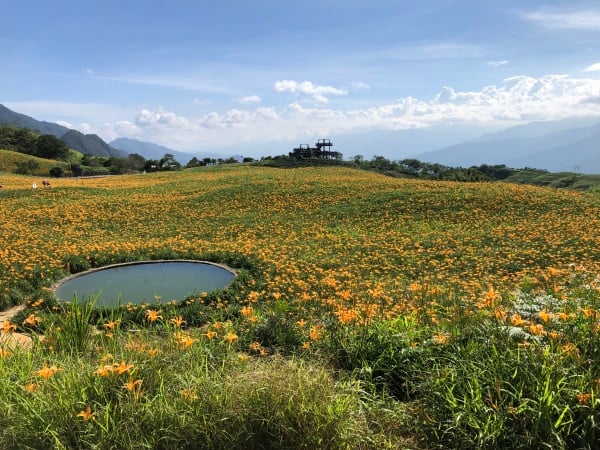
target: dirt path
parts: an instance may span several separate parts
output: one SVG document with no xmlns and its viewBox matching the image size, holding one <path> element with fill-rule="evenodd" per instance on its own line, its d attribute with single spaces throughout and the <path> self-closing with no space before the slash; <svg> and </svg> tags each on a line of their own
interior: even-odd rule
<svg viewBox="0 0 600 450">
<path fill-rule="evenodd" d="M 0 311 L 0 323 L 2 323 L 6 320 L 9 320 L 25 308 L 25 307 L 24 303 L 23 305 L 19 305 L 15 306 L 3 311 Z"/>
<path fill-rule="evenodd" d="M 18 347 L 30 348 L 32 344 L 30 336 L 20 333 L 4 333 L 0 331 L 0 349 L 5 349 L 9 350 Z M 11 320 L 14 316 L 25 308 L 25 305 L 19 305 L 0 312 L 0 326 L 7 320 Z"/>
</svg>

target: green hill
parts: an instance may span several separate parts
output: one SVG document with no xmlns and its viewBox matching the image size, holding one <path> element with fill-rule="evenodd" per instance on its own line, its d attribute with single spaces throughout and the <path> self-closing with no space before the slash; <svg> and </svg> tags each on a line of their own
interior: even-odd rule
<svg viewBox="0 0 600 450">
<path fill-rule="evenodd" d="M 38 176 L 48 177 L 51 169 L 55 167 L 61 167 L 66 173 L 69 169 L 69 165 L 68 163 L 40 158 L 13 151 L 0 149 L 0 172 L 5 172 L 16 173 L 23 164 L 32 163 L 31 168 L 35 167 L 30 174 Z"/>
<path fill-rule="evenodd" d="M 61 140 L 69 147 L 79 151 L 83 154 L 89 154 L 94 156 L 107 157 L 124 157 L 128 154 L 121 150 L 115 149 L 102 140 L 99 136 L 92 134 L 85 135 L 76 130 L 72 130 L 54 123 L 39 121 L 31 117 L 13 111 L 0 104 L 0 125 L 9 125 L 14 127 L 25 128 L 37 132 L 42 135 L 47 134 L 57 137 Z"/>
</svg>

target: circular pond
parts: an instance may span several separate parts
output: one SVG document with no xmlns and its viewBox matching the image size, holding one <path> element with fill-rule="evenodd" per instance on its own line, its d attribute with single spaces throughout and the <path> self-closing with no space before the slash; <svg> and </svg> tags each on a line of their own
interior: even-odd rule
<svg viewBox="0 0 600 450">
<path fill-rule="evenodd" d="M 164 260 L 162 261 L 149 261 L 112 265 L 80 273 L 62 280 L 55 285 L 54 290 L 55 296 L 61 301 L 72 301 L 75 297 L 80 300 L 94 299 L 97 307 L 112 307 L 129 303 L 137 304 L 154 302 L 159 299 L 163 301 L 183 300 L 189 296 L 224 288 L 235 278 L 235 272 L 223 266 L 207 262 L 186 260 Z"/>
</svg>

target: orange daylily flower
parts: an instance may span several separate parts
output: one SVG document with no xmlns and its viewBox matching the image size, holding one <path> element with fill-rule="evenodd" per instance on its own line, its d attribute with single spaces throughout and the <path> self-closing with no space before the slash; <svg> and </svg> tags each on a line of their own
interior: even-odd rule
<svg viewBox="0 0 600 450">
<path fill-rule="evenodd" d="M 102 377 L 107 377 L 113 373 L 113 369 L 112 366 L 108 365 L 106 365 L 100 368 L 95 371 L 96 374 Z"/>
<path fill-rule="evenodd" d="M 15 331 L 16 331 L 16 325 L 11 323 L 9 320 L 5 320 L 3 323 L 2 327 L 1 329 L 2 333 L 11 333 Z"/>
<path fill-rule="evenodd" d="M 41 323 L 42 319 L 34 314 L 31 314 L 23 321 L 23 325 L 34 326 L 39 325 L 37 324 Z"/>
<path fill-rule="evenodd" d="M 139 393 L 139 392 L 141 388 L 142 381 L 143 380 L 139 379 L 134 381 L 133 380 L 129 380 L 131 381 L 125 383 L 122 388 L 126 390 L 130 391 L 134 393 Z"/>
<path fill-rule="evenodd" d="M 214 331 L 208 331 L 205 334 L 206 337 L 211 340 L 215 337 L 216 337 L 217 333 Z"/>
<path fill-rule="evenodd" d="M 81 417 L 86 422 L 95 418 L 95 412 L 93 412 L 90 406 L 87 406 L 85 410 L 82 411 L 77 414 L 77 417 Z"/>
<path fill-rule="evenodd" d="M 183 324 L 186 324 L 186 321 L 180 316 L 172 318 L 168 321 L 174 325 L 179 328 L 182 327 Z"/>
<path fill-rule="evenodd" d="M 250 306 L 244 306 L 240 311 L 243 316 L 246 317 L 250 316 L 253 312 L 253 308 Z"/>
<path fill-rule="evenodd" d="M 118 326 L 120 322 L 119 320 L 115 320 L 113 321 L 111 320 L 103 325 L 104 328 L 109 330 L 113 330 Z"/>
<path fill-rule="evenodd" d="M 114 363 L 113 366 L 113 371 L 120 375 L 124 373 L 129 373 L 132 368 L 135 367 L 131 364 L 128 364 L 124 362 L 118 363 L 120 364 Z"/>
<path fill-rule="evenodd" d="M 150 322 L 154 322 L 158 320 L 158 319 L 162 319 L 161 310 L 147 310 L 145 314 L 146 315 L 146 319 Z"/>
<path fill-rule="evenodd" d="M 450 334 L 446 333 L 439 333 L 433 336 L 433 340 L 437 343 L 441 344 L 445 344 L 448 340 L 450 336 Z"/>
<path fill-rule="evenodd" d="M 227 340 L 228 344 L 230 344 L 234 341 L 238 339 L 238 337 L 235 333 L 231 332 L 228 332 L 227 336 L 225 338 L 226 342 Z"/>
<path fill-rule="evenodd" d="M 36 372 L 37 375 L 41 377 L 46 379 L 51 377 L 55 375 L 58 371 L 62 370 L 53 365 L 52 367 L 45 366 L 41 369 L 37 371 Z"/>
</svg>

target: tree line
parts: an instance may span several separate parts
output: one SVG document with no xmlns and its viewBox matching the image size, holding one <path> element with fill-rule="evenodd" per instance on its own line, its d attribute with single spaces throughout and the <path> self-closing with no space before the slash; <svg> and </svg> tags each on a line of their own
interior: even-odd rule
<svg viewBox="0 0 600 450">
<path fill-rule="evenodd" d="M 492 165 L 484 164 L 477 166 L 472 166 L 467 168 L 446 166 L 438 163 L 430 163 L 411 158 L 394 161 L 378 155 L 373 156 L 370 160 L 365 160 L 362 155 L 357 155 L 352 158 L 351 163 L 355 166 L 365 169 L 374 170 L 392 176 L 418 178 L 434 180 L 462 181 L 466 182 L 487 181 L 495 181 L 504 180 L 508 178 L 516 172 L 524 170 L 532 171 L 542 173 L 548 173 L 546 170 L 529 168 L 519 169 L 510 168 L 503 164 Z"/>
</svg>

